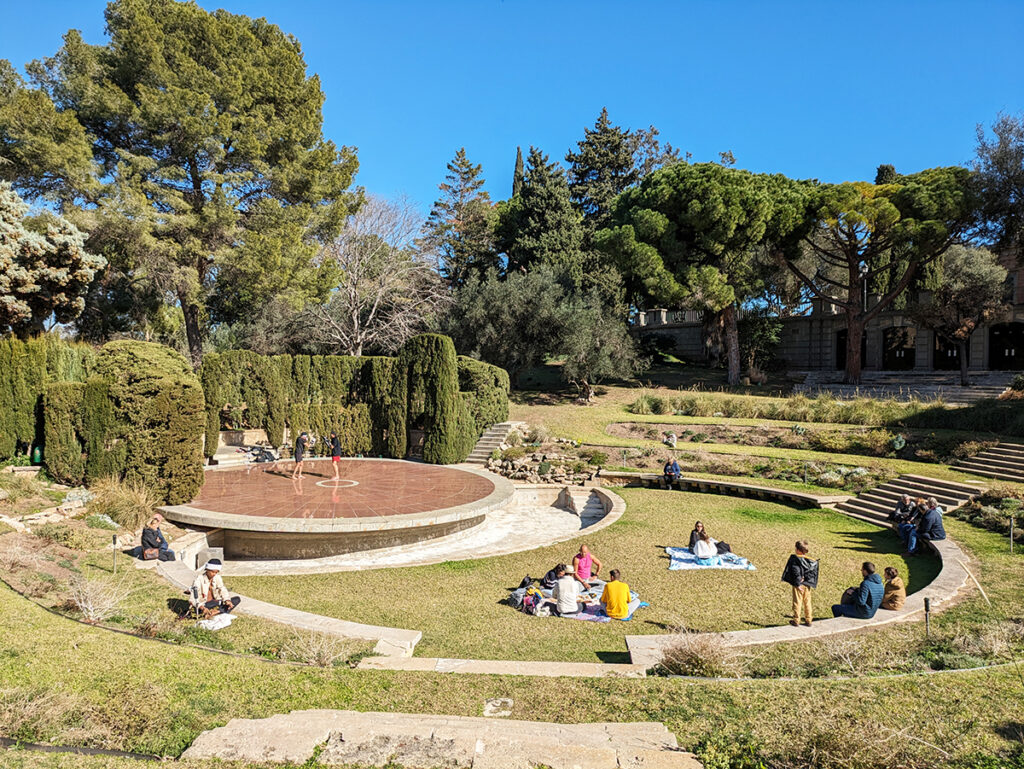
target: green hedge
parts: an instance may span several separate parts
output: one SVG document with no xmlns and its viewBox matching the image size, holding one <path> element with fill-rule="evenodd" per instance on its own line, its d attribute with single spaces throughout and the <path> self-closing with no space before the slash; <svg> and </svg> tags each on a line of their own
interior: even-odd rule
<svg viewBox="0 0 1024 769">
<path fill-rule="evenodd" d="M 87 345 L 67 343 L 55 334 L 45 334 L 26 340 L 12 338 L 0 339 L 0 460 L 7 459 L 18 453 L 27 453 L 29 447 L 43 443 L 42 396 L 47 385 L 54 382 L 71 381 L 82 382 L 88 377 L 96 352 Z"/>
<path fill-rule="evenodd" d="M 463 356 L 458 356 L 459 389 L 469 395 L 468 404 L 477 426 L 481 433 L 493 424 L 504 422 L 508 419 L 510 382 L 508 373 L 502 368 Z"/>
<path fill-rule="evenodd" d="M 75 486 L 84 483 L 86 470 L 85 447 L 82 439 L 84 432 L 82 422 L 83 402 L 86 385 L 79 382 L 57 382 L 46 386 L 43 402 L 45 421 L 44 429 L 47 469 L 51 476 L 60 483 Z"/>
<path fill-rule="evenodd" d="M 193 499 L 203 484 L 201 441 L 205 425 L 203 390 L 188 362 L 174 350 L 157 344 L 133 341 L 110 342 L 102 348 L 95 362 L 97 374 L 109 384 L 109 401 L 117 438 L 123 445 L 123 477 L 128 480 L 139 480 L 149 484 L 166 503 L 179 504 Z M 104 412 L 98 407 L 96 415 Z"/>
<path fill-rule="evenodd" d="M 368 454 L 400 458 L 406 456 L 408 429 L 426 425 L 425 460 L 429 462 L 457 462 L 466 458 L 484 428 L 508 418 L 509 379 L 505 370 L 468 358 L 458 358 L 449 337 L 425 334 L 409 341 L 396 358 L 370 357 L 288 355 L 265 357 L 243 350 L 205 356 L 200 376 L 206 400 L 206 455 L 212 457 L 216 451 L 224 406 L 246 404 L 245 422 L 250 428 L 263 428 L 272 444 L 282 445 L 286 428 L 292 440 L 303 429 L 317 440 L 313 454 L 328 453 L 321 439 L 335 429 L 342 436 L 346 454 Z"/>
</svg>

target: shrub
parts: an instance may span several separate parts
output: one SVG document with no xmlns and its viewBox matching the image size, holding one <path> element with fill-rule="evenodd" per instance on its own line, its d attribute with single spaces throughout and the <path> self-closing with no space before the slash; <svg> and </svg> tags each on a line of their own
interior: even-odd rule
<svg viewBox="0 0 1024 769">
<path fill-rule="evenodd" d="M 652 396 L 650 399 L 650 412 L 655 415 L 661 415 L 667 413 L 671 408 L 664 398 L 657 396 Z"/>
<path fill-rule="evenodd" d="M 88 509 L 90 514 L 94 516 L 106 515 L 118 525 L 131 531 L 139 530 L 153 515 L 159 502 L 157 495 L 143 481 L 135 480 L 122 482 L 115 478 L 109 477 L 99 481 L 91 487 L 95 497 L 89 502 Z"/>
<path fill-rule="evenodd" d="M 85 475 L 85 454 L 83 442 L 82 409 L 85 385 L 77 382 L 59 382 L 48 385 L 43 396 L 45 457 L 48 470 L 54 479 L 67 485 L 76 486 L 83 482 Z"/>
<path fill-rule="evenodd" d="M 34 478 L 18 473 L 0 473 L 0 489 L 7 493 L 6 501 L 14 503 L 37 496 L 41 496 L 44 492 L 44 488 L 40 482 Z"/>
<path fill-rule="evenodd" d="M 111 531 L 117 531 L 120 527 L 110 517 L 104 514 L 96 514 L 85 517 L 85 523 L 90 528 Z"/>
<path fill-rule="evenodd" d="M 546 461 L 542 461 L 538 466 L 537 471 L 538 475 L 542 476 L 547 475 L 551 472 L 552 466 L 550 462 Z"/>
<path fill-rule="evenodd" d="M 524 458 L 527 454 L 527 450 L 522 447 L 511 447 L 501 451 L 501 459 L 504 461 L 512 461 Z"/>
<path fill-rule="evenodd" d="M 490 426 L 508 420 L 508 396 L 510 388 L 509 374 L 503 369 L 465 356 L 458 356 L 459 390 L 470 395 L 469 406 L 477 428 L 482 432 Z"/>
<path fill-rule="evenodd" d="M 408 409 L 407 418 L 409 428 L 419 425 L 425 432 L 423 454 L 424 461 L 436 464 L 453 464 L 466 458 L 462 451 L 466 444 L 458 437 L 460 421 L 464 427 L 467 420 L 461 420 L 459 413 L 461 400 L 458 389 L 458 366 L 454 347 L 450 338 L 436 334 L 422 334 L 409 340 L 399 353 L 398 366 L 405 374 Z"/>
<path fill-rule="evenodd" d="M 695 633 L 682 629 L 677 631 L 663 648 L 662 656 L 659 666 L 665 672 L 676 675 L 711 677 L 736 677 L 742 672 L 741 658 L 737 651 L 728 645 L 720 635 L 707 633 Z"/>
<path fill-rule="evenodd" d="M 1018 374 L 1014 376 L 1009 388 L 1014 391 L 1024 391 L 1024 374 Z"/>
<path fill-rule="evenodd" d="M 311 632 L 302 634 L 297 634 L 282 648 L 282 657 L 315 666 L 327 668 L 345 664 L 354 654 L 358 648 L 358 642 L 323 633 Z"/>
<path fill-rule="evenodd" d="M 33 533 L 39 537 L 70 549 L 83 551 L 90 548 L 92 542 L 79 531 L 64 523 L 46 523 L 33 528 Z"/>
<path fill-rule="evenodd" d="M 86 622 L 95 623 L 108 619 L 116 614 L 131 592 L 124 578 L 86 578 L 80 575 L 73 575 L 69 584 L 69 600 Z"/>
<path fill-rule="evenodd" d="M 591 451 L 586 458 L 590 464 L 600 467 L 607 465 L 608 461 L 608 457 L 607 453 L 600 451 Z"/>
<path fill-rule="evenodd" d="M 550 433 L 544 425 L 536 424 L 538 425 L 531 425 L 527 432 L 527 438 L 528 442 L 536 444 L 542 444 L 550 439 Z"/>
</svg>

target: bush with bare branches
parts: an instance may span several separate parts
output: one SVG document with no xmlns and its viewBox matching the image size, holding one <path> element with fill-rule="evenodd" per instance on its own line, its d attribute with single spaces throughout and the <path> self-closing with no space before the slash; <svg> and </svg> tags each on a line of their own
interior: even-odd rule
<svg viewBox="0 0 1024 769">
<path fill-rule="evenodd" d="M 664 646 L 660 666 L 667 673 L 677 675 L 715 677 L 736 677 L 742 674 L 742 655 L 719 634 L 693 632 L 679 628 L 673 635 L 669 643 Z"/>
<path fill-rule="evenodd" d="M 310 632 L 302 634 L 296 634 L 285 646 L 282 650 L 282 656 L 289 659 L 320 667 L 332 667 L 342 664 L 355 653 L 359 645 L 356 641 L 318 632 Z"/>
<path fill-rule="evenodd" d="M 68 588 L 69 602 L 80 613 L 86 622 L 97 623 L 115 615 L 132 592 L 124 578 L 103 577 L 97 578 L 88 578 L 76 573 L 71 579 Z"/>
</svg>

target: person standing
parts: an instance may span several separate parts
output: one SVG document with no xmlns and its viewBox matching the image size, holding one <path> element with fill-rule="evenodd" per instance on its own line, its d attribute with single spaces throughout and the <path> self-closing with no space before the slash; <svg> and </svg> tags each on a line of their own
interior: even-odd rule
<svg viewBox="0 0 1024 769">
<path fill-rule="evenodd" d="M 819 572 L 819 561 L 809 558 L 809 544 L 805 539 L 795 542 L 795 553 L 790 555 L 784 570 L 782 581 L 792 585 L 792 610 L 793 616 L 789 623 L 797 627 L 800 623 L 801 612 L 804 618 L 803 624 L 811 628 L 813 621 L 813 617 L 811 591 L 817 587 Z"/>
<path fill-rule="evenodd" d="M 330 432 L 330 441 L 333 470 L 333 480 L 340 480 L 341 442 L 335 431 Z"/>
<path fill-rule="evenodd" d="M 302 479 L 303 463 L 308 444 L 308 433 L 302 432 L 296 441 L 294 457 L 295 463 L 295 467 L 292 474 L 292 479 Z"/>
</svg>

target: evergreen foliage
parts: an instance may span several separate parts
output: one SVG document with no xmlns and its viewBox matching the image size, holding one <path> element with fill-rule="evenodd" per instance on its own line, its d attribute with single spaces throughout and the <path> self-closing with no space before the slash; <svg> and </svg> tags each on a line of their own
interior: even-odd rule
<svg viewBox="0 0 1024 769">
<path fill-rule="evenodd" d="M 458 356 L 459 389 L 462 393 L 475 423 L 474 431 L 478 429 L 481 433 L 494 424 L 506 421 L 509 413 L 508 398 L 510 383 L 508 372 L 498 367 L 464 356 Z"/>
<path fill-rule="evenodd" d="M 581 213 L 588 229 L 595 230 L 606 225 L 610 217 L 613 203 L 617 196 L 637 182 L 638 178 L 634 163 L 632 142 L 629 132 L 610 123 L 607 108 L 603 108 L 593 128 L 584 128 L 585 138 L 577 144 L 577 151 L 566 154 L 568 166 L 568 182 L 573 202 Z"/>
<path fill-rule="evenodd" d="M 85 478 L 86 462 L 83 441 L 82 408 L 85 385 L 79 382 L 56 382 L 47 386 L 43 400 L 43 408 L 46 416 L 44 432 L 45 459 L 48 472 L 58 482 L 73 486 L 81 485 Z"/>
<path fill-rule="evenodd" d="M 24 337 L 42 332 L 45 321 L 53 317 L 57 322 L 66 323 L 78 317 L 85 305 L 84 297 L 95 274 L 105 266 L 106 259 L 88 253 L 83 247 L 85 235 L 66 220 L 53 214 L 46 214 L 35 222 L 28 222 L 25 217 L 28 207 L 7 182 L 0 182 L 0 333 L 12 331 Z"/>
<path fill-rule="evenodd" d="M 484 186 L 480 165 L 473 165 L 467 158 L 465 148 L 460 148 L 452 161 L 447 164 L 448 173 L 439 188 L 442 195 L 434 204 L 424 228 L 423 246 L 434 251 L 438 255 L 441 274 L 450 287 L 455 287 L 464 284 L 471 273 L 483 274 L 488 270 L 500 266 L 494 243 L 494 231 L 497 215 Z"/>
<path fill-rule="evenodd" d="M 191 500 L 203 485 L 201 442 L 204 425 L 204 399 L 201 386 L 188 361 L 175 351 L 157 344 L 126 340 L 108 343 L 101 349 L 95 364 L 97 374 L 109 383 L 110 400 L 120 442 L 124 444 L 125 457 L 122 478 L 130 482 L 143 482 L 168 504 L 178 504 Z"/>
<path fill-rule="evenodd" d="M 436 334 L 423 334 L 410 339 L 399 354 L 399 367 L 405 374 L 408 407 L 407 420 L 410 429 L 417 428 L 424 430 L 423 460 L 436 464 L 450 464 L 462 461 L 468 454 L 460 456 L 462 444 L 458 437 L 461 397 L 459 393 L 458 365 L 454 346 L 450 338 Z M 462 415 L 465 430 L 465 415 Z M 471 432 L 477 431 L 474 424 Z"/>
<path fill-rule="evenodd" d="M 512 197 L 518 196 L 521 192 L 524 179 L 524 165 L 521 147 L 517 146 L 517 151 L 514 171 L 512 193 Z"/>
<path fill-rule="evenodd" d="M 106 8 L 107 44 L 87 45 L 77 31 L 69 31 L 57 55 L 28 65 L 33 88 L 0 72 L 0 146 L 8 163 L 0 165 L 0 173 L 27 195 L 44 194 L 58 202 L 68 217 L 90 234 L 90 247 L 111 260 L 110 279 L 127 278 L 120 285 L 172 297 L 181 308 L 191 357 L 198 364 L 210 322 L 260 310 L 275 295 L 294 303 L 325 296 L 335 273 L 321 271 L 315 260 L 318 243 L 335 236 L 361 197 L 349 189 L 358 164 L 353 150 L 326 141 L 322 134 L 323 93 L 317 76 L 308 76 L 298 41 L 267 21 L 170 0 L 113 0 Z M 102 303 L 112 295 L 102 291 L 90 297 Z"/>
<path fill-rule="evenodd" d="M 527 271 L 540 264 L 553 265 L 566 272 L 578 288 L 582 283 L 586 265 L 583 244 L 584 233 L 580 216 L 573 205 L 564 171 L 537 148 L 531 146 L 524 181 L 520 194 L 504 204 L 500 210 L 497 234 L 499 247 L 508 257 L 508 273 L 517 270 Z"/>
</svg>

